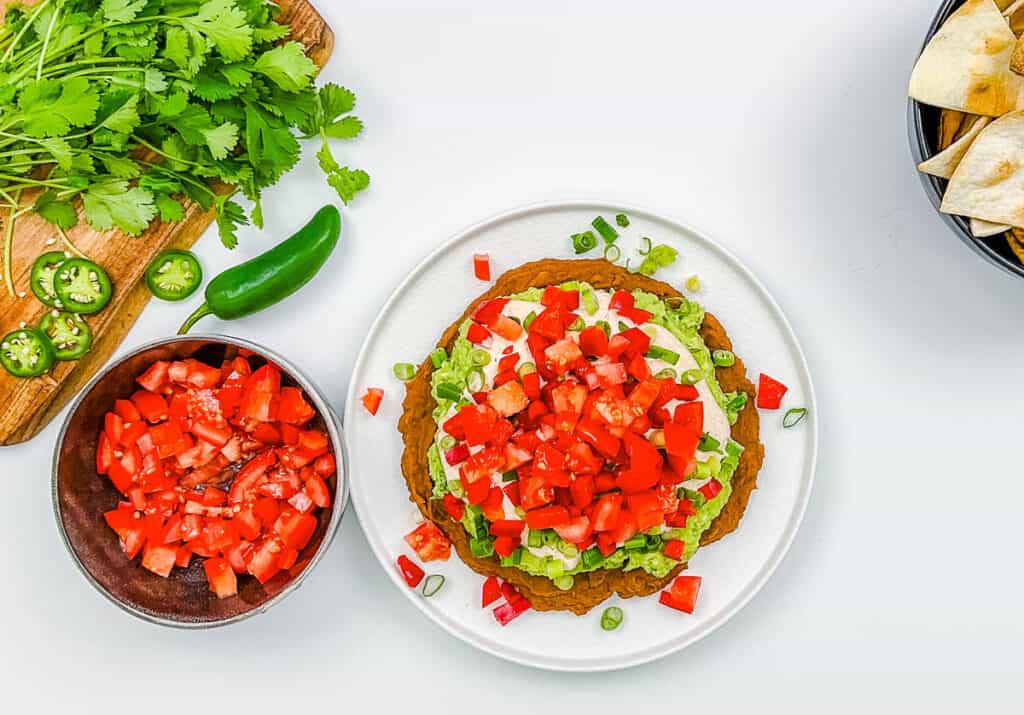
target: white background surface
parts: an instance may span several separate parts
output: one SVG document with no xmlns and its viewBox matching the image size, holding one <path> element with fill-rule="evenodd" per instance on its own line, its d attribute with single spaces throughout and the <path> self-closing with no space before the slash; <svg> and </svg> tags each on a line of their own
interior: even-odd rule
<svg viewBox="0 0 1024 715">
<path fill-rule="evenodd" d="M 1019 712 L 1024 630 L 1020 515 L 1024 492 L 1020 457 L 1024 342 L 1020 313 L 1024 284 L 991 268 L 959 243 L 930 208 L 911 165 L 905 132 L 905 84 L 934 2 L 687 2 L 334 0 L 321 3 L 339 38 L 327 75 L 356 89 L 369 132 L 342 152 L 373 173 L 374 187 L 348 212 L 344 242 L 318 281 L 285 306 L 226 328 L 286 353 L 305 367 L 339 407 L 361 338 L 394 284 L 436 244 L 469 223 L 515 205 L 559 198 L 605 198 L 648 206 L 709 230 L 758 273 L 789 315 L 808 355 L 820 399 L 821 459 L 810 511 L 790 555 L 759 597 L 727 626 L 694 648 L 642 669 L 596 676 L 551 675 L 507 664 L 460 644 L 417 613 L 385 579 L 350 512 L 332 551 L 298 593 L 269 613 L 232 628 L 199 633 L 168 631 L 131 618 L 103 600 L 74 569 L 54 528 L 48 491 L 54 424 L 29 445 L 0 450 L 3 487 L 0 671 L 6 712 L 171 712 L 245 702 L 248 711 L 275 711 L 320 701 L 336 712 L 351 710 L 523 712 L 528 706 L 598 712 L 670 707 L 704 712 L 896 710 Z M 240 249 L 231 255 L 209 234 L 198 249 L 210 273 L 264 249 L 332 197 L 309 160 L 266 197 L 267 232 L 246 231 Z M 171 333 L 185 312 L 181 306 L 152 305 L 124 346 Z"/>
</svg>

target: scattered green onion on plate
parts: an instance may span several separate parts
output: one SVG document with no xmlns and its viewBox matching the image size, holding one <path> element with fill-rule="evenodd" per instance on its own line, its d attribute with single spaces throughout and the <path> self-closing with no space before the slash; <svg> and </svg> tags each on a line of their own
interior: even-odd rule
<svg viewBox="0 0 1024 715">
<path fill-rule="evenodd" d="M 441 574 L 429 574 L 423 582 L 422 590 L 422 594 L 425 598 L 429 598 L 437 594 L 444 585 L 446 580 L 445 576 Z"/>
<path fill-rule="evenodd" d="M 794 427 L 805 419 L 808 413 L 807 408 L 800 407 L 802 408 L 792 408 L 786 412 L 783 418 L 783 428 L 788 429 Z"/>
<path fill-rule="evenodd" d="M 612 606 L 605 609 L 602 614 L 600 620 L 601 628 L 606 631 L 613 631 L 620 627 L 623 621 L 624 617 L 622 609 L 616 606 Z"/>
<path fill-rule="evenodd" d="M 403 381 L 411 380 L 415 374 L 415 366 L 410 363 L 402 362 L 394 363 L 393 372 L 396 378 Z"/>
</svg>

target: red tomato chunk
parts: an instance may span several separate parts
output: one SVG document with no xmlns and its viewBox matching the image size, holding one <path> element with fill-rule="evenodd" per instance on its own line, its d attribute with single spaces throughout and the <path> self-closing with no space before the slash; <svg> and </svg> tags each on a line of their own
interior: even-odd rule
<svg viewBox="0 0 1024 715">
<path fill-rule="evenodd" d="M 193 359 L 155 362 L 137 380 L 141 389 L 115 402 L 113 410 L 105 415 L 97 443 L 96 472 L 106 476 L 126 498 L 103 516 L 130 560 L 141 554 L 141 566 L 165 578 L 177 567 L 187 567 L 193 556 L 201 557 L 210 589 L 221 599 L 238 593 L 237 574 L 247 574 L 264 583 L 297 564 L 301 551 L 310 544 L 320 523 L 318 512 L 331 506 L 336 465 L 327 433 L 310 424 L 317 414 L 299 387 L 281 386 L 281 372 L 270 362 L 254 370 L 246 357 L 237 357 L 217 367 Z"/>
</svg>

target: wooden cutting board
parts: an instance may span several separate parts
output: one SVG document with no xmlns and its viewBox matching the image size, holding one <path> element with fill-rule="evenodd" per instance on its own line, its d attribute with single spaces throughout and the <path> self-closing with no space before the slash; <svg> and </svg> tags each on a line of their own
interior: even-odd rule
<svg viewBox="0 0 1024 715">
<path fill-rule="evenodd" d="M 95 336 L 90 353 L 77 362 L 58 363 L 48 376 L 32 379 L 17 379 L 0 370 L 0 445 L 16 444 L 30 439 L 46 426 L 61 409 L 111 356 L 150 299 L 150 293 L 141 280 L 145 268 L 152 258 L 166 248 L 189 248 L 213 221 L 213 213 L 203 211 L 193 204 L 187 205 L 184 220 L 171 224 L 155 223 L 139 237 L 127 237 L 115 231 L 99 232 L 92 229 L 83 221 L 69 232 L 70 239 L 86 256 L 103 266 L 110 274 L 115 290 L 110 304 L 102 311 L 86 318 Z M 25 296 L 12 298 L 0 283 L 0 336 L 16 328 L 23 322 L 30 326 L 37 325 L 46 310 L 28 288 L 30 267 L 41 253 L 62 248 L 60 237 L 51 225 L 32 214 L 26 214 L 16 222 L 12 259 L 13 276 L 16 290 Z M 276 0 L 283 11 L 280 21 L 291 26 L 293 38 L 304 44 L 310 57 L 322 68 L 333 50 L 333 33 L 308 0 Z M 14 0 L 0 0 L 1 12 Z M 27 191 L 22 201 L 34 198 Z"/>
</svg>

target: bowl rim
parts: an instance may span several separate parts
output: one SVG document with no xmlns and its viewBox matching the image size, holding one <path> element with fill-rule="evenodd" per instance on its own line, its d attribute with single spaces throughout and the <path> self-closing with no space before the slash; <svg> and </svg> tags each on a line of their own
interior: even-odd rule
<svg viewBox="0 0 1024 715">
<path fill-rule="evenodd" d="M 95 589 L 118 608 L 140 619 L 157 625 L 185 630 L 202 630 L 234 624 L 264 612 L 296 591 L 321 560 L 332 544 L 347 506 L 349 494 L 347 449 L 341 419 L 311 379 L 291 362 L 274 351 L 251 341 L 223 334 L 197 333 L 162 338 L 146 342 L 118 356 L 103 366 L 78 393 L 68 408 L 58 433 L 53 452 L 51 474 L 51 494 L 53 514 L 63 543 L 78 570 Z M 334 508 L 322 540 L 306 567 L 299 573 L 279 592 L 258 606 L 228 618 L 206 621 L 184 621 L 160 616 L 118 599 L 100 584 L 82 562 L 72 545 L 66 531 L 61 514 L 58 479 L 62 448 L 71 421 L 84 399 L 115 367 L 132 358 L 151 349 L 175 343 L 192 341 L 206 341 L 226 344 L 249 350 L 277 364 L 305 390 L 324 419 L 338 461 Z"/>
<path fill-rule="evenodd" d="M 916 171 L 927 196 L 941 218 L 975 254 L 979 255 L 992 265 L 1016 277 L 1024 278 L 1024 263 L 1007 258 L 996 251 L 983 239 L 975 238 L 971 232 L 968 220 L 962 216 L 943 213 L 939 210 L 944 192 L 944 180 L 921 172 L 916 167 L 932 155 L 930 143 L 925 134 L 921 111 L 922 104 L 908 97 L 907 117 L 908 137 Z M 920 56 L 925 47 L 955 8 L 962 4 L 965 0 L 943 0 L 933 18 L 915 60 Z M 1003 233 L 997 236 L 1002 240 Z"/>
</svg>

